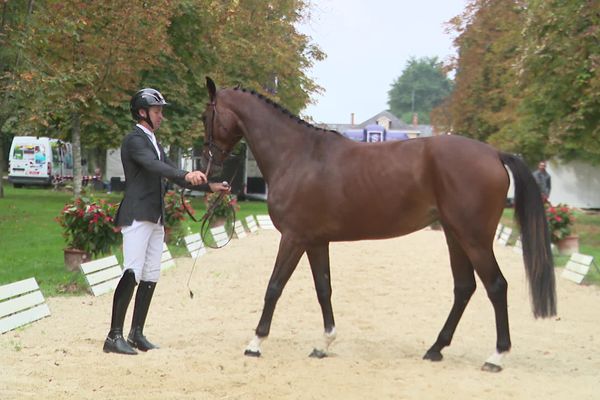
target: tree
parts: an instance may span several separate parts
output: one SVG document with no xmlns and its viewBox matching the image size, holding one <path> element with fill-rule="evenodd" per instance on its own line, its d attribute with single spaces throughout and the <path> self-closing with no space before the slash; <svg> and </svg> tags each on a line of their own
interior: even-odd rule
<svg viewBox="0 0 600 400">
<path fill-rule="evenodd" d="M 158 63 L 160 54 L 170 51 L 164 40 L 171 15 L 171 0 L 157 0 L 150 2 L 132 2 L 125 0 L 115 0 L 108 2 L 92 2 L 80 0 L 50 0 L 39 3 L 34 11 L 31 31 L 22 45 L 29 62 L 29 70 L 21 72 L 20 89 L 36 100 L 27 104 L 30 116 L 27 125 L 53 127 L 63 139 L 70 139 L 73 145 L 74 165 L 74 194 L 79 195 L 81 188 L 81 139 L 90 125 L 99 123 L 111 125 L 101 111 L 103 103 L 115 108 L 124 103 L 137 86 L 140 71 Z"/>
<path fill-rule="evenodd" d="M 521 58 L 517 66 L 519 70 L 519 88 L 524 94 L 518 110 L 519 123 L 511 127 L 519 136 L 519 144 L 530 152 L 540 148 L 539 159 L 556 156 L 566 160 L 579 159 L 600 163 L 600 76 L 598 72 L 600 68 L 600 3 L 596 1 L 576 0 L 567 2 L 554 0 L 550 1 L 529 0 L 527 10 L 527 22 L 524 28 Z"/>
<path fill-rule="evenodd" d="M 508 0 L 473 0 L 462 14 L 449 21 L 449 30 L 456 33 L 455 45 L 458 49 L 458 57 L 450 67 L 456 72 L 454 89 L 446 102 L 433 112 L 433 123 L 439 131 L 448 131 L 486 141 L 514 117 L 514 87 L 516 80 L 516 73 L 513 68 L 516 59 L 520 35 L 519 27 L 523 22 L 522 6 L 520 1 Z"/>
<path fill-rule="evenodd" d="M 5 1 L 2 6 L 0 21 L 0 198 L 4 197 L 3 181 L 5 161 L 5 145 L 10 137 L 8 127 L 11 121 L 14 122 L 21 111 L 17 106 L 18 102 L 15 100 L 14 85 L 15 75 L 21 60 L 21 51 L 17 45 L 17 38 L 26 26 L 33 7 L 33 0 L 29 0 L 27 3 L 21 2 L 11 2 Z"/>
<path fill-rule="evenodd" d="M 450 21 L 450 29 L 458 33 L 454 43 L 458 49 L 458 58 L 452 66 L 456 72 L 455 87 L 447 101 L 432 112 L 434 124 L 440 130 L 447 130 L 488 142 L 504 150 L 522 154 L 532 165 L 540 160 L 556 156 L 568 160 L 576 158 L 600 163 L 600 78 L 597 72 L 600 65 L 600 50 L 598 43 L 600 24 L 600 3 L 587 0 L 560 1 L 524 0 L 472 0 L 463 14 Z"/>
<path fill-rule="evenodd" d="M 400 77 L 395 80 L 388 94 L 388 105 L 392 113 L 398 116 L 406 122 L 410 123 L 414 113 L 418 113 L 418 118 L 421 123 L 429 124 L 430 120 L 430 113 L 434 107 L 440 104 L 450 93 L 452 89 L 452 82 L 446 75 L 442 63 L 438 61 L 437 57 L 428 57 L 417 59 L 413 57 L 408 61 L 406 66 Z"/>
</svg>

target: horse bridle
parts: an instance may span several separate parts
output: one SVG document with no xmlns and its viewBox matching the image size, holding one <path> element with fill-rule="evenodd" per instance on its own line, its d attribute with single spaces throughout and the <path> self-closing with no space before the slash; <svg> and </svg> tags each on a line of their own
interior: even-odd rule
<svg viewBox="0 0 600 400">
<path fill-rule="evenodd" d="M 228 130 L 220 121 L 217 117 L 216 101 L 211 101 L 209 106 L 212 106 L 211 129 L 207 129 L 207 141 L 205 141 L 203 146 L 208 147 L 207 151 L 209 156 L 208 162 L 205 174 L 208 179 L 214 156 L 213 155 L 212 149 L 216 150 L 220 153 L 221 159 L 220 166 L 224 164 L 225 159 L 229 156 L 230 152 L 223 149 L 220 146 L 213 142 L 212 133 L 215 126 L 215 120 L 219 123 L 224 130 L 228 132 Z M 202 223 L 201 229 L 203 229 L 205 224 L 209 221 L 213 214 L 216 207 L 225 195 L 225 192 L 219 192 L 218 197 L 206 211 L 200 220 L 197 220 L 188 207 L 184 197 L 184 189 L 182 189 L 181 194 L 182 206 L 188 215 L 193 221 Z M 239 164 L 238 164 L 229 182 L 232 183 L 239 169 Z M 234 214 L 234 222 L 235 220 L 235 212 Z"/>
<path fill-rule="evenodd" d="M 208 162 L 205 174 L 208 178 L 214 157 L 213 153 L 213 149 L 219 152 L 221 157 L 221 165 L 223 165 L 224 161 L 229 154 L 229 152 L 221 148 L 220 146 L 213 142 L 212 134 L 214 130 L 216 120 L 219 123 L 223 129 L 227 131 L 227 129 L 220 121 L 217 117 L 217 112 L 216 101 L 211 101 L 210 105 L 212 108 L 211 124 L 210 129 L 207 129 L 207 139 L 204 143 L 203 146 L 207 148 L 208 158 Z"/>
</svg>

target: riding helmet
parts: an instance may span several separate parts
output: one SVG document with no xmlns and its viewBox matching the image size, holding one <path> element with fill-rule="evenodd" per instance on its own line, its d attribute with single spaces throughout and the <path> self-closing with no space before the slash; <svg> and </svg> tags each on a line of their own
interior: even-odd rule
<svg viewBox="0 0 600 400">
<path fill-rule="evenodd" d="M 142 109 L 148 110 L 149 107 L 154 106 L 161 106 L 168 105 L 161 93 L 157 90 L 150 88 L 144 88 L 136 93 L 131 99 L 130 104 L 130 108 L 132 116 L 135 121 L 138 121 L 144 118 L 139 114 L 139 110 Z"/>
</svg>

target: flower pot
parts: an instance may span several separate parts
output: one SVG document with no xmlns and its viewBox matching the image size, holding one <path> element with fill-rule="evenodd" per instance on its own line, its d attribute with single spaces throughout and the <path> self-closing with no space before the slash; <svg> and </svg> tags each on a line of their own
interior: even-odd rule
<svg viewBox="0 0 600 400">
<path fill-rule="evenodd" d="M 224 226 L 226 222 L 226 217 L 222 217 L 218 216 L 217 217 L 213 217 L 213 220 L 211 224 L 211 227 L 215 227 Z"/>
<path fill-rule="evenodd" d="M 84 251 L 79 249 L 66 248 L 64 251 L 64 259 L 65 267 L 70 271 L 79 271 L 80 265 L 84 262 L 91 261 L 91 256 Z"/>
<path fill-rule="evenodd" d="M 168 244 L 170 243 L 172 231 L 172 228 L 168 227 L 164 227 L 164 242 Z"/>
<path fill-rule="evenodd" d="M 574 253 L 579 252 L 579 237 L 576 235 L 572 235 L 564 238 L 558 241 L 557 246 L 560 255 L 570 255 Z"/>
</svg>

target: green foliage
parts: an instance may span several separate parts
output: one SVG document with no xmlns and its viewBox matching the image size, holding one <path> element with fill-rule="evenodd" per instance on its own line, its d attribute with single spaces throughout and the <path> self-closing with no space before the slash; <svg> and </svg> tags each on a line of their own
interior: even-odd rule
<svg viewBox="0 0 600 400">
<path fill-rule="evenodd" d="M 600 3 L 587 0 L 562 1 L 558 0 L 471 0 L 464 13 L 450 21 L 450 30 L 457 34 L 455 41 L 459 55 L 452 67 L 456 71 L 455 88 L 448 100 L 433 111 L 433 121 L 439 131 L 451 130 L 456 133 L 486 141 L 504 150 L 522 154 L 530 163 L 556 156 L 565 160 L 580 159 L 600 163 L 600 78 L 597 71 L 600 64 L 600 49 L 598 42 L 600 27 Z"/>
<path fill-rule="evenodd" d="M 516 75 L 512 66 L 517 53 L 517 45 L 524 16 L 518 1 L 508 0 L 489 1 L 483 0 L 473 0 L 462 14 L 450 21 L 450 29 L 458 34 L 454 42 L 458 50 L 458 58 L 452 66 L 456 72 L 454 90 L 445 102 L 432 113 L 432 120 L 438 131 L 449 131 L 480 140 L 486 141 L 514 118 L 511 113 L 514 106 L 514 85 Z M 495 143 L 500 147 L 506 149 L 506 143 Z"/>
<path fill-rule="evenodd" d="M 226 194 L 222 194 L 218 192 L 212 193 L 207 193 L 204 198 L 205 205 L 207 210 L 211 210 L 213 215 L 217 217 L 226 217 L 232 208 L 236 213 L 240 208 L 237 202 L 237 198 L 235 196 Z"/>
<path fill-rule="evenodd" d="M 296 30 L 295 24 L 309 16 L 309 1 L 243 1 L 183 0 L 129 1 L 39 0 L 34 2 L 28 25 L 23 24 L 27 11 L 25 2 L 5 1 L 9 33 L 0 34 L 0 62 L 9 75 L 0 75 L 0 96 L 5 88 L 11 89 L 11 112 L 6 112 L 7 120 L 0 119 L 0 132 L 7 131 L 12 134 L 45 135 L 71 140 L 75 147 L 79 128 L 81 132 L 80 142 L 83 149 L 103 149 L 116 147 L 131 125 L 128 107 L 130 96 L 141 87 L 154 87 L 160 90 L 172 105 L 164 112 L 167 118 L 161 126 L 161 143 L 187 149 L 203 134 L 201 115 L 206 99 L 205 76 L 210 75 L 222 86 L 241 85 L 268 93 L 293 112 L 301 110 L 320 89 L 305 73 L 315 62 L 324 58 L 324 54 L 309 38 Z M 14 59 L 19 50 L 23 54 L 19 68 L 6 68 L 4 61 Z M 80 122 L 80 128 L 74 126 L 75 114 Z M 8 108 L 1 107 L 0 118 Z"/>
<path fill-rule="evenodd" d="M 523 100 L 520 105 L 519 115 L 522 120 L 522 135 L 527 134 L 538 138 L 537 142 L 544 150 L 545 155 L 558 156 L 567 160 L 578 158 L 600 163 L 600 77 L 597 72 L 600 65 L 600 3 L 583 0 L 568 1 L 550 0 L 529 0 L 527 11 L 527 23 L 524 30 L 520 68 L 520 88 L 523 93 Z"/>
<path fill-rule="evenodd" d="M 452 81 L 447 77 L 442 64 L 436 57 L 430 58 L 426 57 L 418 59 L 411 58 L 408 62 L 401 76 L 395 80 L 388 94 L 388 105 L 392 113 L 401 117 L 407 124 L 412 122 L 413 112 L 418 114 L 418 119 L 421 124 L 429 124 L 430 120 L 429 115 L 434 107 L 438 105 L 450 94 L 452 87 Z"/>
<path fill-rule="evenodd" d="M 112 247 L 120 243 L 121 237 L 119 230 L 115 227 L 114 222 L 118 205 L 107 202 L 103 199 L 97 200 L 85 197 L 78 197 L 71 203 L 66 204 L 56 220 L 63 229 L 63 235 L 69 248 L 82 250 L 94 257 L 99 255 L 108 253 Z"/>
</svg>

